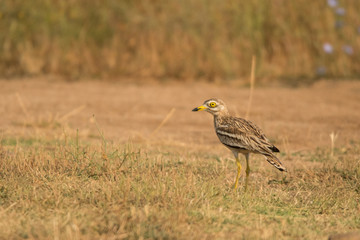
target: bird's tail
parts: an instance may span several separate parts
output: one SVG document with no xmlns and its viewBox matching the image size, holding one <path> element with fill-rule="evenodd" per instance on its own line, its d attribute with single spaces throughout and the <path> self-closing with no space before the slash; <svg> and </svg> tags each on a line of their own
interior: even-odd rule
<svg viewBox="0 0 360 240">
<path fill-rule="evenodd" d="M 267 161 L 271 164 L 278 169 L 278 170 L 287 172 L 286 168 L 283 165 L 280 161 L 276 156 L 271 154 L 272 155 L 268 154 L 270 155 L 265 155 Z"/>
</svg>

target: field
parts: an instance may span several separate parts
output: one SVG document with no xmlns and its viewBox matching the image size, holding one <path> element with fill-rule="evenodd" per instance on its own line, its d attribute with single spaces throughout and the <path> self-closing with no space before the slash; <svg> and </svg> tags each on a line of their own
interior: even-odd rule
<svg viewBox="0 0 360 240">
<path fill-rule="evenodd" d="M 111 0 L 33 1 L 13 0 L 0 3 L 0 151 L 0 239 L 267 239 L 325 239 L 336 234 L 356 232 L 360 229 L 360 7 L 359 0 L 288 1 L 284 0 L 223 1 L 193 0 L 171 1 L 127 0 L 123 1 Z M 241 176 L 238 191 L 233 190 L 236 166 L 232 153 L 219 143 L 213 128 L 213 118 L 207 113 L 190 111 L 212 97 L 224 99 L 233 115 L 247 117 L 257 124 L 281 151 L 278 156 L 289 171 L 280 173 L 260 156 L 250 156 L 251 171 L 249 187 L 245 192 L 245 178 Z M 248 83 L 249 76 L 257 81 L 252 95 Z"/>
<path fill-rule="evenodd" d="M 288 169 L 289 173 L 280 173 L 260 156 L 253 155 L 250 160 L 252 169 L 249 190 L 245 192 L 242 177 L 237 193 L 232 190 L 236 169 L 232 154 L 219 143 L 213 129 L 211 116 L 203 112 L 195 113 L 190 111 L 205 100 L 215 96 L 223 99 L 235 115 L 245 116 L 250 92 L 247 87 L 236 85 L 221 85 L 205 83 L 125 83 L 89 81 L 67 82 L 48 79 L 0 80 L 0 220 L 0 239 L 245 239 L 326 239 L 331 234 L 355 231 L 360 228 L 360 121 L 360 81 L 322 82 L 297 88 L 281 87 L 260 87 L 255 89 L 249 118 L 260 126 L 281 151 L 280 158 Z"/>
</svg>

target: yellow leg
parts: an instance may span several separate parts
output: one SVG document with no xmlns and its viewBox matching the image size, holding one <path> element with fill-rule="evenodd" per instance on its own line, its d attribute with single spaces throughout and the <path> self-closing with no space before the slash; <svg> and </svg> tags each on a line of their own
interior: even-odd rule
<svg viewBox="0 0 360 240">
<path fill-rule="evenodd" d="M 235 192 L 238 186 L 238 182 L 240 177 L 241 171 L 241 167 L 242 169 L 240 161 L 236 156 L 237 170 L 237 174 L 234 187 Z"/>
<path fill-rule="evenodd" d="M 247 189 L 248 185 L 248 181 L 250 172 L 249 161 L 249 154 L 247 154 L 245 155 L 246 159 L 246 165 L 247 163 L 246 171 L 246 175 L 245 188 L 245 192 Z"/>
</svg>

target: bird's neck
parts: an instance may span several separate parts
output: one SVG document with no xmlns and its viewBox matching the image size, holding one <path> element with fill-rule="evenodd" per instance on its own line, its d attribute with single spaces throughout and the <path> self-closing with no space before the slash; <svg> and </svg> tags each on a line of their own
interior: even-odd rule
<svg viewBox="0 0 360 240">
<path fill-rule="evenodd" d="M 217 114 L 214 114 L 214 123 L 216 127 L 218 124 L 218 123 L 222 122 L 222 119 L 228 116 L 229 116 L 229 114 L 227 110 L 223 110 L 225 111 L 218 112 Z"/>
<path fill-rule="evenodd" d="M 214 116 L 214 118 L 220 118 L 224 117 L 229 116 L 229 113 L 227 109 L 223 109 L 222 111 L 217 112 L 213 114 Z"/>
</svg>

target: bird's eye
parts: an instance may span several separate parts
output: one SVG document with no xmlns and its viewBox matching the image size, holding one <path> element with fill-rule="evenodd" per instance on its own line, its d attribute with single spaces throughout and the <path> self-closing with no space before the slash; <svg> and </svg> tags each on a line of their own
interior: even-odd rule
<svg viewBox="0 0 360 240">
<path fill-rule="evenodd" d="M 214 102 L 212 102 L 208 105 L 213 108 L 216 107 L 216 103 Z"/>
</svg>

